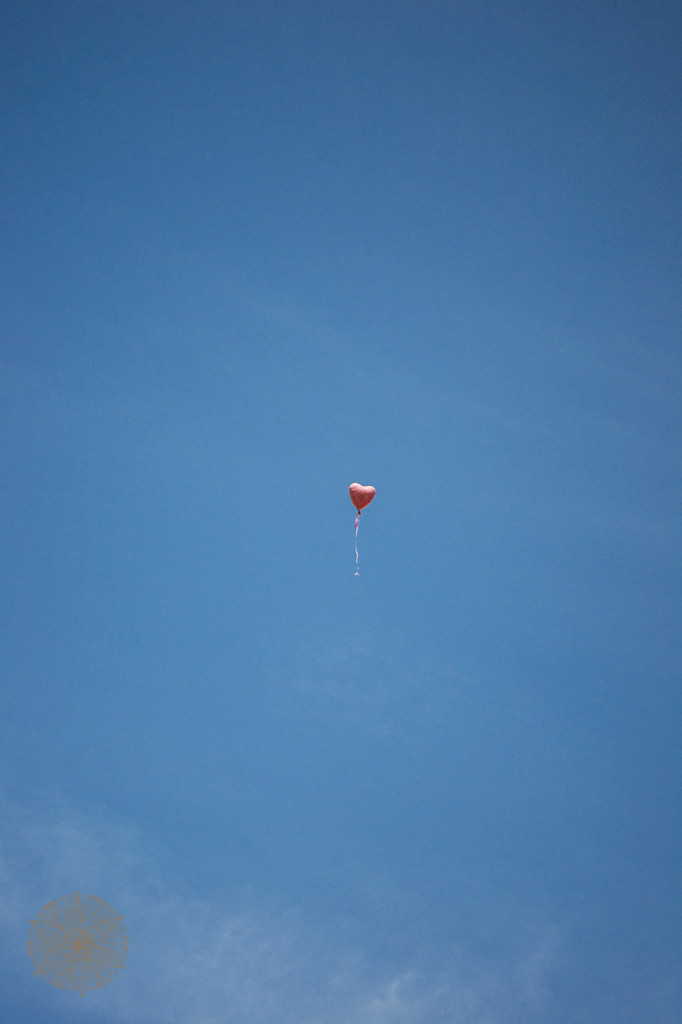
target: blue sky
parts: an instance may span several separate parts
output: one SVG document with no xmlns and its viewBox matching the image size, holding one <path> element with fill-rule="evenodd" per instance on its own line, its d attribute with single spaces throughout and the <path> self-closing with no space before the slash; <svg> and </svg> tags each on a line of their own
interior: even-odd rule
<svg viewBox="0 0 682 1024">
<path fill-rule="evenodd" d="M 507 3 L 78 2 L 5 4 L 0 34 L 3 153 L 0 387 L 3 549 L 0 906 L 2 1022 L 151 1024 L 678 1024 L 682 1010 L 680 987 L 680 641 L 682 363 L 680 359 L 682 12 L 673 2 Z M 34 979 L 25 944 L 29 920 L 46 901 L 75 890 L 96 895 L 124 914 L 131 942 L 127 967 L 103 990 L 80 999 Z M 360 578 L 354 576 L 352 480 L 377 487 L 360 527 Z"/>
</svg>

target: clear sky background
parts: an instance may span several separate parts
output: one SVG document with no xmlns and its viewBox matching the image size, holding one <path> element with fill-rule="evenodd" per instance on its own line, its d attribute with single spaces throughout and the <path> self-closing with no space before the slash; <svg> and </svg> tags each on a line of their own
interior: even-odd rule
<svg viewBox="0 0 682 1024">
<path fill-rule="evenodd" d="M 681 553 L 682 8 L 675 2 L 354 1 L 9 2 L 1 13 L 2 194 L 1 353 L 3 607 L 1 716 L 0 1019 L 7 1024 L 675 1024 L 681 1020 Z M 124 914 L 131 942 L 127 967 L 103 990 L 80 999 L 34 978 L 25 945 L 29 920 L 46 901 L 75 890 L 96 895 Z M 378 489 L 360 524 L 360 577 L 355 578 L 350 484 L 355 479 Z"/>
</svg>

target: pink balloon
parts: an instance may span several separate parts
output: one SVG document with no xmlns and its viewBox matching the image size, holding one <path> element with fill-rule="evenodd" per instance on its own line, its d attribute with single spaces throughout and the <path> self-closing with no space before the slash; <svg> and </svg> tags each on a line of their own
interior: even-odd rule
<svg viewBox="0 0 682 1024">
<path fill-rule="evenodd" d="M 377 490 L 372 486 L 363 486 L 356 482 L 351 484 L 349 488 L 350 498 L 358 513 L 364 508 L 369 505 L 375 496 Z"/>
</svg>

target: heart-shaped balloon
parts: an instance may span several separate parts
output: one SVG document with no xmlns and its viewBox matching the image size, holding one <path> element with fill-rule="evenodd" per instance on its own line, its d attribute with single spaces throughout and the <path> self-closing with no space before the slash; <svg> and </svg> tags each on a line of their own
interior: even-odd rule
<svg viewBox="0 0 682 1024">
<path fill-rule="evenodd" d="M 371 502 L 375 496 L 377 490 L 372 486 L 363 486 L 356 482 L 351 484 L 349 488 L 350 498 L 358 513 Z"/>
</svg>

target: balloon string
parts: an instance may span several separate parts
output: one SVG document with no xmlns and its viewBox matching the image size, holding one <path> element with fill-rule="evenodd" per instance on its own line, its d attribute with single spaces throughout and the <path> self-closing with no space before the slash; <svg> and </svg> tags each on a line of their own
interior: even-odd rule
<svg viewBox="0 0 682 1024">
<path fill-rule="evenodd" d="M 355 545 L 356 567 L 356 571 L 354 575 L 359 576 L 359 556 L 357 542 L 358 533 L 359 525 L 360 511 L 358 511 L 355 521 Z"/>
</svg>

